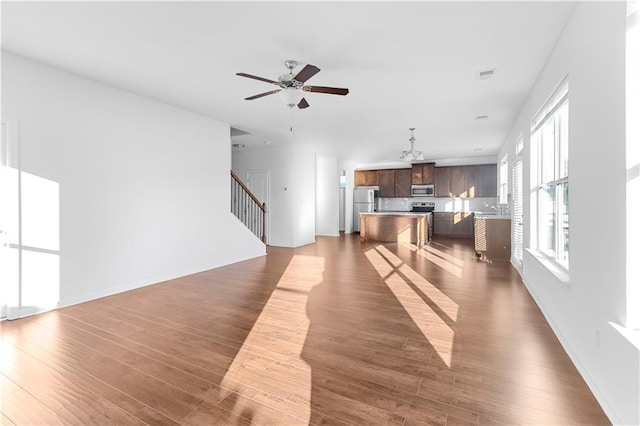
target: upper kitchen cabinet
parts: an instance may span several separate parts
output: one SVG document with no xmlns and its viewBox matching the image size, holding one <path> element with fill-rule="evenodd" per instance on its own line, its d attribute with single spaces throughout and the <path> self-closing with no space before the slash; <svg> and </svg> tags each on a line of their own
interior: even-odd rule
<svg viewBox="0 0 640 426">
<path fill-rule="evenodd" d="M 454 192 L 457 196 L 465 198 L 482 197 L 497 197 L 497 166 L 493 164 L 480 165 L 462 166 L 462 173 L 457 176 L 461 180 L 456 187 L 458 193 Z"/>
<path fill-rule="evenodd" d="M 494 164 L 483 164 L 485 165 L 465 166 L 465 174 L 467 193 L 460 196 L 473 197 L 497 197 L 497 166 Z"/>
<path fill-rule="evenodd" d="M 410 197 L 411 181 L 411 169 L 385 169 L 381 170 L 378 170 L 378 185 L 380 189 L 379 196 L 383 198 L 402 197 Z"/>
<path fill-rule="evenodd" d="M 478 170 L 478 178 L 479 176 L 478 189 L 477 194 L 474 196 L 481 197 L 497 197 L 497 164 L 486 164 L 477 166 Z"/>
<path fill-rule="evenodd" d="M 355 186 L 378 186 L 378 170 L 355 170 L 355 177 L 354 182 Z"/>
<path fill-rule="evenodd" d="M 465 166 L 464 168 L 465 190 L 461 197 L 471 198 L 480 196 L 480 175 L 479 166 Z"/>
<path fill-rule="evenodd" d="M 496 164 L 486 164 L 484 165 L 456 166 L 439 167 L 435 168 L 434 178 L 436 197 L 458 197 L 462 198 L 485 197 L 497 197 L 497 168 Z"/>
<path fill-rule="evenodd" d="M 435 191 L 436 197 L 452 197 L 451 188 L 451 173 L 450 167 L 437 167 L 434 171 L 434 179 Z"/>
<path fill-rule="evenodd" d="M 410 197 L 411 195 L 412 173 L 412 169 L 396 169 L 395 172 L 395 197 Z"/>
<path fill-rule="evenodd" d="M 450 172 L 450 192 L 453 197 L 468 197 L 467 171 L 465 166 L 449 166 Z"/>
<path fill-rule="evenodd" d="M 396 186 L 395 181 L 395 170 L 391 169 L 386 170 L 378 170 L 377 173 L 378 176 L 379 196 L 383 198 L 395 197 L 395 190 Z"/>
<path fill-rule="evenodd" d="M 380 186 L 379 196 L 384 198 L 401 197 L 411 197 L 411 185 L 435 185 L 435 197 L 458 197 L 462 198 L 485 197 L 497 197 L 497 164 L 435 167 L 435 163 L 421 163 L 413 165 L 411 169 L 407 168 L 400 169 L 362 170 L 355 171 L 355 186 Z"/>
<path fill-rule="evenodd" d="M 419 164 L 413 164 L 411 171 L 411 184 L 415 185 L 428 184 L 434 184 L 435 178 L 435 163 L 421 163 Z"/>
</svg>

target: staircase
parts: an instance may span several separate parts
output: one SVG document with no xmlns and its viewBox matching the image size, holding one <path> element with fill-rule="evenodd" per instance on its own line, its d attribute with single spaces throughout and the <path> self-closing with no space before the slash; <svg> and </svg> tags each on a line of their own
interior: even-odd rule
<svg viewBox="0 0 640 426">
<path fill-rule="evenodd" d="M 264 243 L 266 244 L 266 233 L 265 220 L 266 204 L 259 201 L 235 173 L 231 170 L 231 212 Z"/>
</svg>

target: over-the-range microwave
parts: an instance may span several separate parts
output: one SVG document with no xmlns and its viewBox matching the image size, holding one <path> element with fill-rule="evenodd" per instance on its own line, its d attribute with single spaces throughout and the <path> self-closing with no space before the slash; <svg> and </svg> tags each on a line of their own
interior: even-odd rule
<svg viewBox="0 0 640 426">
<path fill-rule="evenodd" d="M 414 197 L 434 197 L 435 195 L 434 185 L 433 184 L 429 184 L 427 185 L 412 185 L 411 188 L 411 196 Z"/>
</svg>

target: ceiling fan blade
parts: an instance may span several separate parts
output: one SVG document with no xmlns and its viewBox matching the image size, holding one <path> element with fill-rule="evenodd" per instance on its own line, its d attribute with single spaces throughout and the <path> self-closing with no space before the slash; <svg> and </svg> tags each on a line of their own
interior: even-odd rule
<svg viewBox="0 0 640 426">
<path fill-rule="evenodd" d="M 236 73 L 236 75 L 261 81 L 277 85 L 279 85 L 279 82 L 269 79 L 252 75 L 244 73 Z"/>
<path fill-rule="evenodd" d="M 252 100 L 269 95 L 280 92 L 281 90 L 282 89 L 278 89 L 274 90 L 262 93 L 245 98 L 245 100 Z"/>
<path fill-rule="evenodd" d="M 298 105 L 297 105 L 299 109 L 303 109 L 309 107 L 309 105 L 305 98 L 302 98 Z"/>
<path fill-rule="evenodd" d="M 304 91 L 309 92 L 322 93 L 340 95 L 346 95 L 349 93 L 349 89 L 345 88 L 326 87 L 322 86 L 304 86 L 303 89 Z"/>
<path fill-rule="evenodd" d="M 297 81 L 303 83 L 305 82 L 319 72 L 320 70 L 319 68 L 313 65 L 309 64 L 307 64 L 293 79 Z"/>
</svg>

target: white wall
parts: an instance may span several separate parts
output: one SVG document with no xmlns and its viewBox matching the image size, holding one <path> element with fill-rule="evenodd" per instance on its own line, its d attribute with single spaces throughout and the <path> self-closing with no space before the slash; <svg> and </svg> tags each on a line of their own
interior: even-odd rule
<svg viewBox="0 0 640 426">
<path fill-rule="evenodd" d="M 23 173 L 23 243 L 35 249 L 24 250 L 23 289 L 25 294 L 56 293 L 56 305 L 62 306 L 251 258 L 265 254 L 265 247 L 230 212 L 230 142 L 228 125 L 3 52 L 2 57 L 2 114 L 17 117 L 20 131 L 21 166 Z M 52 307 L 43 302 L 31 303 L 32 307 L 25 314 Z M 44 284 L 48 289 L 35 288 Z"/>
<path fill-rule="evenodd" d="M 529 169 L 530 119 L 565 76 L 569 75 L 570 241 L 570 262 L 569 283 L 562 282 L 531 251 L 525 251 L 522 272 L 524 281 L 567 351 L 612 421 L 621 424 L 640 424 L 640 361 L 639 350 L 609 323 L 624 324 L 625 310 L 625 184 L 625 2 L 578 2 L 574 13 L 535 84 L 498 157 L 508 153 L 513 164 L 516 138 L 524 133 L 524 175 L 525 247 L 529 247 L 530 235 Z M 602 204 L 602 195 L 606 195 L 606 205 Z"/>
<path fill-rule="evenodd" d="M 339 236 L 339 177 L 338 160 L 335 158 L 330 158 L 316 157 L 316 235 L 331 236 Z"/>
<path fill-rule="evenodd" d="M 271 227 L 269 241 L 270 245 L 286 247 L 297 247 L 315 242 L 315 229 L 316 225 L 315 208 L 315 153 L 313 149 L 300 145 L 293 145 L 281 146 L 272 145 L 267 147 L 249 148 L 233 154 L 233 170 L 241 179 L 246 180 L 246 171 L 257 170 L 271 170 L 271 206 L 267 206 Z"/>
</svg>

